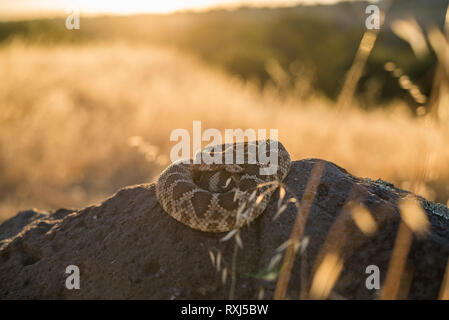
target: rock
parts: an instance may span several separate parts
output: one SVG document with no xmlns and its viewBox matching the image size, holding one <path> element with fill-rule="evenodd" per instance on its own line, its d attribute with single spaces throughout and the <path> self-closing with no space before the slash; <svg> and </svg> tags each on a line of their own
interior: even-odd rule
<svg viewBox="0 0 449 320">
<path fill-rule="evenodd" d="M 50 220 L 62 218 L 67 214 L 76 211 L 74 210 L 62 209 L 58 209 L 58 210 L 51 213 L 52 214 L 38 212 L 34 210 L 27 210 L 19 212 L 17 215 L 0 225 L 0 246 L 2 241 L 6 239 L 14 236 L 20 232 L 24 227 L 34 221 L 45 217 Z"/>
<path fill-rule="evenodd" d="M 223 234 L 208 234 L 193 230 L 177 222 L 164 212 L 157 201 L 153 183 L 125 188 L 101 204 L 77 211 L 61 210 L 49 214 L 30 211 L 21 213 L 0 225 L 0 299 L 227 299 L 232 291 L 235 299 L 256 299 L 263 293 L 266 300 L 273 297 L 276 281 L 268 281 L 273 274 L 265 272 L 278 247 L 288 239 L 298 211 L 292 204 L 273 222 L 277 211 L 278 194 L 272 199 L 266 212 L 249 226 L 239 231 L 244 248 L 236 250 L 235 239 L 222 242 Z M 336 236 L 345 235 L 348 240 L 342 250 L 344 267 L 331 297 L 351 299 L 373 299 L 379 297 L 379 290 L 368 290 L 365 285 L 367 265 L 379 266 L 382 283 L 385 279 L 400 220 L 397 202 L 409 193 L 380 180 L 359 179 L 332 163 L 315 159 L 294 162 L 285 183 L 290 193 L 301 199 L 313 166 L 321 162 L 325 167 L 306 225 L 305 234 L 309 240 L 304 252 L 296 256 L 288 288 L 288 298 L 295 299 L 299 296 L 300 284 L 310 285 L 310 270 L 314 270 L 315 261 L 335 220 L 345 212 L 344 206 L 349 200 L 358 201 L 368 208 L 380 228 L 374 236 L 365 236 L 352 221 L 343 224 L 343 229 L 336 232 Z M 426 238 L 414 237 L 407 263 L 406 273 L 411 280 L 408 299 L 437 299 L 449 253 L 449 208 L 419 198 L 422 202 L 431 226 L 431 231 Z M 70 290 L 65 287 L 68 265 L 77 265 L 80 271 L 80 290 Z M 216 266 L 220 254 L 220 272 L 212 265 L 210 251 L 214 256 Z M 225 267 L 227 272 L 225 284 L 221 283 Z M 235 278 L 232 271 L 235 266 Z"/>
</svg>

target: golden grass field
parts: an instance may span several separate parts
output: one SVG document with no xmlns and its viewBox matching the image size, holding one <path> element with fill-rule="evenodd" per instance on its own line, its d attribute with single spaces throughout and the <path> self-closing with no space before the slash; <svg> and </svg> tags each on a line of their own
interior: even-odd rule
<svg viewBox="0 0 449 320">
<path fill-rule="evenodd" d="M 417 117 L 399 102 L 368 112 L 354 106 L 340 113 L 335 113 L 335 105 L 320 97 L 303 101 L 294 94 L 281 98 L 273 86 L 261 93 L 255 86 L 216 70 L 183 53 L 157 47 L 119 43 L 89 44 L 76 46 L 62 45 L 51 47 L 11 42 L 0 47 L 0 193 L 0 221 L 10 217 L 20 210 L 31 208 L 46 210 L 62 207 L 81 207 L 96 203 L 127 185 L 152 181 L 169 162 L 169 152 L 174 143 L 169 140 L 171 130 L 179 128 L 192 129 L 192 120 L 201 120 L 203 128 L 279 129 L 279 140 L 286 146 L 294 160 L 316 157 L 332 161 L 357 176 L 383 179 L 442 203 L 449 203 L 449 130 L 447 124 L 434 124 L 427 115 Z"/>
</svg>

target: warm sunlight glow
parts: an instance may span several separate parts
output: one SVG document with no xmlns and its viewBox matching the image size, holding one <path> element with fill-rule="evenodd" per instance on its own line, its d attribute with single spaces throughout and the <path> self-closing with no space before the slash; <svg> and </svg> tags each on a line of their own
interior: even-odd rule
<svg viewBox="0 0 449 320">
<path fill-rule="evenodd" d="M 105 13 L 114 13 L 127 14 L 144 12 L 161 13 L 166 13 L 186 8 L 198 8 L 205 7 L 211 4 L 211 1 L 205 0 L 191 0 L 183 1 L 175 0 L 153 1 L 141 1 L 137 0 L 131 1 L 97 1 L 93 2 L 88 0 L 83 0 L 78 2 L 81 10 L 92 13 L 102 12 Z"/>
<path fill-rule="evenodd" d="M 330 0 L 275 0 L 249 0 L 245 1 L 239 0 L 172 0 L 157 1 L 137 0 L 124 1 L 120 0 L 98 1 L 93 2 L 89 0 L 78 0 L 79 7 L 89 12 L 105 12 L 126 14 L 129 13 L 150 12 L 157 13 L 166 13 L 184 9 L 200 9 L 217 6 L 223 6 L 258 5 L 274 6 L 291 5 L 302 3 L 306 3 L 310 4 L 315 3 L 326 3 L 337 2 Z"/>
<path fill-rule="evenodd" d="M 338 0 L 250 0 L 243 1 L 241 0 L 166 0 L 162 1 L 146 0 L 129 0 L 125 1 L 119 0 L 35 0 L 31 2 L 26 0 L 0 0 L 0 15 L 5 15 L 42 14 L 51 12 L 58 13 L 62 13 L 67 10 L 78 9 L 83 13 L 88 14 L 124 14 L 147 13 L 168 13 L 181 10 L 190 9 L 196 10 L 214 7 L 235 7 L 243 5 L 256 6 L 282 6 L 300 4 L 328 3 L 338 2 Z"/>
</svg>

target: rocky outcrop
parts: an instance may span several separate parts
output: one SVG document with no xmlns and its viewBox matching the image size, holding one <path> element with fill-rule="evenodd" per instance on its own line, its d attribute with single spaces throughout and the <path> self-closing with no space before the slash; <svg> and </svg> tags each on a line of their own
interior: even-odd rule
<svg viewBox="0 0 449 320">
<path fill-rule="evenodd" d="M 235 299 L 256 299 L 262 295 L 266 300 L 273 297 L 276 282 L 265 273 L 278 247 L 288 239 L 297 214 L 296 208 L 291 204 L 276 220 L 278 194 L 274 196 L 266 212 L 249 226 L 240 230 L 243 247 L 235 251 L 236 241 L 220 241 L 224 234 L 208 234 L 193 230 L 177 222 L 164 212 L 157 201 L 153 184 L 126 187 L 101 204 L 80 210 L 61 209 L 52 213 L 41 213 L 34 211 L 22 212 L 0 225 L 0 298 L 5 299 L 227 299 L 232 291 Z M 365 270 L 368 265 L 378 265 L 383 283 L 400 221 L 397 202 L 408 193 L 380 180 L 358 179 L 334 164 L 321 160 L 310 159 L 294 162 L 285 183 L 291 195 L 301 199 L 313 166 L 320 162 L 325 168 L 315 195 L 304 233 L 310 239 L 304 253 L 297 255 L 288 288 L 288 298 L 298 298 L 300 283 L 307 283 L 316 258 L 326 239 L 328 232 L 348 201 L 353 200 L 360 202 L 371 212 L 379 227 L 372 237 L 365 236 L 354 223 L 346 223 L 343 231 L 348 241 L 343 249 L 344 267 L 331 297 L 354 299 L 372 299 L 378 297 L 379 290 L 368 290 L 365 285 L 366 275 Z M 414 238 L 408 258 L 406 271 L 411 275 L 408 299 L 435 299 L 438 295 L 449 253 L 449 211 L 446 207 L 421 199 L 431 226 L 431 232 L 424 238 Z M 80 290 L 70 290 L 65 287 L 68 265 L 77 265 L 80 271 Z M 210 252 L 214 255 L 215 265 L 211 262 Z M 220 255 L 220 267 L 216 267 Z"/>
</svg>

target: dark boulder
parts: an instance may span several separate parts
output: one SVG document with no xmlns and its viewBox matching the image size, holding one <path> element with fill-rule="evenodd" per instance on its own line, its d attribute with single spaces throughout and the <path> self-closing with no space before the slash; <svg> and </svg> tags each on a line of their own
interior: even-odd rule
<svg viewBox="0 0 449 320">
<path fill-rule="evenodd" d="M 249 226 L 239 231 L 243 247 L 236 250 L 236 240 L 220 241 L 225 234 L 208 234 L 193 230 L 177 222 L 164 212 L 157 201 L 153 184 L 126 187 L 99 205 L 76 211 L 62 209 L 52 213 L 41 213 L 34 211 L 22 212 L 0 225 L 0 298 L 5 299 L 227 299 L 232 291 L 235 299 L 256 299 L 263 294 L 265 299 L 273 297 L 276 281 L 270 281 L 271 276 L 276 273 L 266 271 L 279 246 L 289 238 L 297 213 L 295 206 L 290 204 L 276 221 L 278 193 L 272 200 L 266 212 Z M 310 285 L 310 272 L 332 226 L 350 200 L 362 203 L 371 213 L 379 227 L 377 233 L 370 237 L 364 235 L 354 223 L 346 223 L 343 231 L 347 240 L 343 249 L 344 267 L 331 297 L 353 299 L 378 299 L 379 290 L 368 290 L 365 285 L 367 265 L 378 265 L 383 283 L 401 219 L 396 203 L 409 193 L 380 180 L 359 179 L 332 163 L 320 160 L 309 159 L 294 162 L 285 183 L 288 189 L 287 197 L 293 195 L 301 200 L 313 166 L 318 163 L 324 164 L 324 171 L 317 189 L 306 225 L 305 234 L 309 240 L 304 252 L 296 256 L 288 288 L 287 298 L 297 299 L 301 287 Z M 446 207 L 419 198 L 423 203 L 432 231 L 424 238 L 414 237 L 406 266 L 407 274 L 411 274 L 408 299 L 437 299 L 449 253 L 449 211 Z M 68 265 L 77 265 L 80 271 L 80 290 L 70 290 L 65 287 Z M 215 267 L 211 260 L 210 253 L 214 255 Z M 217 272 L 217 259 L 221 264 Z"/>
</svg>

